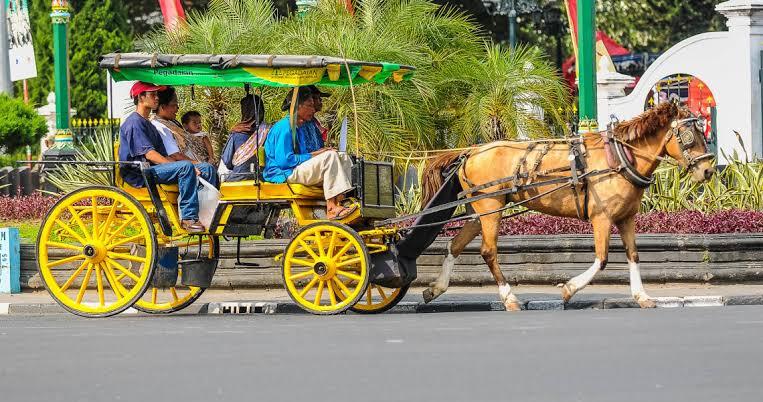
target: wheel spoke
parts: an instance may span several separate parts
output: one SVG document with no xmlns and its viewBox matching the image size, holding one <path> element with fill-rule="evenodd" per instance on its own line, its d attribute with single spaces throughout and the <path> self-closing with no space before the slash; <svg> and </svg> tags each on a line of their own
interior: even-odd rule
<svg viewBox="0 0 763 402">
<path fill-rule="evenodd" d="M 334 275 L 333 279 L 339 287 L 338 291 L 341 289 L 344 293 L 345 294 L 349 296 L 352 293 L 348 287 L 340 280 L 335 276 Z"/>
<path fill-rule="evenodd" d="M 357 275 L 356 274 L 337 269 L 336 272 L 337 275 L 340 275 L 348 278 L 353 279 L 359 282 L 361 281 L 361 276 Z"/>
<path fill-rule="evenodd" d="M 84 223 L 81 218 L 71 206 L 67 207 L 73 218 L 80 228 L 87 239 L 90 240 L 91 238 L 87 229 L 87 227 Z"/>
<path fill-rule="evenodd" d="M 100 239 L 99 230 L 98 207 L 98 201 L 96 196 L 91 196 L 92 204 L 92 210 L 93 230 L 92 228 L 93 233 L 91 239 Z"/>
<path fill-rule="evenodd" d="M 136 219 L 136 215 L 132 215 L 129 219 L 125 220 L 125 222 L 115 231 L 111 233 L 104 243 L 109 244 L 113 241 L 114 237 L 115 237 L 123 232 L 132 221 Z"/>
<path fill-rule="evenodd" d="M 151 301 L 152 299 L 152 304 L 157 304 L 158 290 L 158 289 L 154 287 L 152 290 Z"/>
<path fill-rule="evenodd" d="M 117 260 L 118 259 L 122 260 L 126 260 L 141 263 L 145 263 L 147 258 L 128 254 L 112 252 L 107 252 L 107 255 L 109 258 Z"/>
<path fill-rule="evenodd" d="M 96 278 L 97 288 L 98 297 L 100 306 L 104 306 L 105 303 L 104 296 L 103 282 L 102 281 L 100 264 L 96 264 L 95 267 Z"/>
<path fill-rule="evenodd" d="M 106 220 L 105 221 L 103 225 L 103 230 L 100 234 L 100 239 L 103 239 L 109 233 L 108 229 L 112 222 L 116 212 L 118 202 L 114 199 L 110 210 Z"/>
<path fill-rule="evenodd" d="M 90 264 L 86 272 L 85 277 L 81 285 L 75 301 L 78 305 L 79 304 L 81 303 L 87 288 L 93 268 L 94 267 Z"/>
<path fill-rule="evenodd" d="M 329 243 L 327 255 L 329 258 L 333 258 L 333 254 L 336 241 L 337 232 L 332 230 L 332 234 Z"/>
<path fill-rule="evenodd" d="M 60 290 L 61 292 L 65 292 L 72 284 L 77 277 L 81 274 L 84 269 L 84 268 L 88 266 L 88 261 L 83 261 L 82 263 L 76 271 L 69 278 L 61 287 Z"/>
<path fill-rule="evenodd" d="M 122 286 L 116 278 L 113 270 L 106 264 L 102 264 L 101 267 L 111 288 L 114 292 L 118 299 L 120 299 L 128 293 Z"/>
<path fill-rule="evenodd" d="M 48 241 L 45 245 L 49 248 L 51 247 L 67 249 L 81 252 L 82 250 L 82 245 L 78 246 L 73 245 L 64 243 Z"/>
<path fill-rule="evenodd" d="M 349 259 L 337 264 L 336 265 L 337 268 L 340 268 L 351 265 L 356 265 L 354 264 L 360 263 L 361 260 L 360 257 L 357 257 Z"/>
<path fill-rule="evenodd" d="M 105 260 L 115 268 L 122 272 L 122 276 L 116 279 L 120 280 L 125 276 L 129 277 L 136 282 L 140 282 L 140 278 L 128 269 L 124 267 L 119 263 L 109 258 Z"/>
<path fill-rule="evenodd" d="M 372 289 L 369 287 L 366 292 L 366 298 L 368 306 L 373 304 L 372 297 Z"/>
<path fill-rule="evenodd" d="M 314 304 L 318 306 L 320 306 L 322 297 L 323 289 L 325 284 L 323 280 L 320 280 L 317 291 L 316 290 L 316 295 L 314 299 Z"/>
<path fill-rule="evenodd" d="M 383 288 L 382 287 L 378 285 L 374 285 L 374 286 L 382 298 L 383 302 L 385 300 L 387 300 L 387 296 L 383 290 Z"/>
<path fill-rule="evenodd" d="M 80 254 L 81 255 L 77 255 L 61 259 L 53 262 L 50 262 L 47 264 L 49 269 L 57 266 L 75 261 L 85 259 L 85 256 Z"/>
<path fill-rule="evenodd" d="M 338 261 L 352 246 L 352 244 L 353 243 L 349 242 L 343 246 L 337 254 L 333 256 L 334 261 Z"/>
<path fill-rule="evenodd" d="M 139 240 L 145 238 L 145 234 L 139 234 L 129 237 L 130 238 L 125 238 L 114 243 L 109 244 L 106 248 L 108 249 L 106 250 L 111 250 L 121 245 Z"/>
<path fill-rule="evenodd" d="M 84 239 L 77 233 L 68 225 L 59 219 L 56 219 L 55 222 L 70 235 L 76 239 L 79 243 L 83 245 L 89 243 Z"/>
<path fill-rule="evenodd" d="M 337 302 L 335 294 L 333 285 L 333 281 L 329 280 L 330 281 L 327 281 L 328 292 L 332 306 L 337 304 Z"/>
<path fill-rule="evenodd" d="M 318 260 L 319 256 L 315 254 L 314 250 L 309 246 L 301 239 L 299 239 L 299 243 L 303 248 L 314 260 Z"/>
<path fill-rule="evenodd" d="M 179 301 L 180 299 L 178 296 L 178 295 L 175 288 L 173 287 L 171 287 L 170 290 L 172 296 L 175 302 Z"/>
<path fill-rule="evenodd" d="M 318 248 L 319 255 L 323 258 L 326 254 L 322 243 L 322 235 L 319 231 L 314 235 L 316 247 Z"/>
<path fill-rule="evenodd" d="M 300 297 L 304 297 L 309 290 L 319 281 L 319 277 L 316 275 L 314 275 L 313 279 L 305 286 L 299 294 Z"/>
<path fill-rule="evenodd" d="M 293 264 L 295 264 L 303 266 L 312 268 L 314 265 L 312 262 L 294 257 L 293 257 L 288 260 Z"/>
<path fill-rule="evenodd" d="M 290 281 L 294 281 L 300 279 L 305 278 L 315 273 L 311 270 L 308 270 L 303 272 L 292 275 L 288 278 Z"/>
</svg>

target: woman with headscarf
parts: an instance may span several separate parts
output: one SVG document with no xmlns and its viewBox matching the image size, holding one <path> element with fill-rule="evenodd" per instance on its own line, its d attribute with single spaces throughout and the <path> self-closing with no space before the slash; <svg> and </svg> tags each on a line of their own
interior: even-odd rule
<svg viewBox="0 0 763 402">
<path fill-rule="evenodd" d="M 163 143 L 171 159 L 176 160 L 189 160 L 193 162 L 206 162 L 210 159 L 207 150 L 202 141 L 186 131 L 177 120 L 177 114 L 179 109 L 176 91 L 173 87 L 166 87 L 166 89 L 162 90 L 157 93 L 159 102 L 152 123 L 162 136 Z"/>
<path fill-rule="evenodd" d="M 249 94 L 241 99 L 241 121 L 233 127 L 221 155 L 221 164 L 229 171 L 225 174 L 224 181 L 239 181 L 254 177 L 250 174 L 253 172 L 252 165 L 258 162 L 257 150 L 262 148 L 270 126 L 264 122 L 265 108 L 263 101 L 259 96 Z"/>
</svg>

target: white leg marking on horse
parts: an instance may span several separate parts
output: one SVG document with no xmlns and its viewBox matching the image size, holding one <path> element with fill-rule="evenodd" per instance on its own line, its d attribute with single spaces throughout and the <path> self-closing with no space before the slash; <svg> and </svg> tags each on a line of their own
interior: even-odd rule
<svg viewBox="0 0 763 402">
<path fill-rule="evenodd" d="M 601 262 L 597 257 L 594 262 L 587 270 L 571 279 L 568 283 L 569 287 L 573 294 L 587 286 L 593 278 L 599 271 L 601 267 Z"/>
<path fill-rule="evenodd" d="M 507 311 L 511 311 L 520 310 L 521 308 L 519 299 L 512 293 L 511 288 L 509 284 L 499 285 L 499 294 L 504 305 Z"/>
<path fill-rule="evenodd" d="M 449 243 L 447 247 L 448 254 L 443 263 L 441 271 L 437 279 L 431 284 L 429 288 L 425 290 L 423 295 L 425 300 L 427 303 L 435 299 L 446 292 L 449 286 L 450 277 L 455 265 L 456 257 L 451 254 L 451 247 Z"/>
<path fill-rule="evenodd" d="M 648 300 L 649 298 L 644 288 L 642 283 L 639 265 L 638 263 L 628 260 L 629 271 L 630 275 L 630 284 L 632 296 L 638 301 L 644 300 Z"/>
</svg>

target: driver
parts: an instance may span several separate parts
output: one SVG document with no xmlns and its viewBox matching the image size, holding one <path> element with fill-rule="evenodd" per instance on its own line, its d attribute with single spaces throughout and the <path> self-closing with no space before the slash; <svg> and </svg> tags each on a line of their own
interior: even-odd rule
<svg viewBox="0 0 763 402">
<path fill-rule="evenodd" d="M 353 189 L 350 178 L 352 163 L 349 157 L 325 146 L 320 132 L 314 121 L 315 109 L 313 92 L 308 87 L 300 87 L 297 92 L 297 100 L 294 114 L 296 134 L 292 132 L 290 115 L 286 116 L 272 126 L 265 143 L 266 164 L 263 173 L 265 180 L 275 183 L 291 183 L 311 186 L 322 185 L 327 203 L 327 218 L 332 219 L 344 219 L 356 209 L 358 205 L 346 206 L 341 205 L 346 193 Z M 287 96 L 284 105 L 290 107 L 293 94 L 293 89 Z"/>
</svg>

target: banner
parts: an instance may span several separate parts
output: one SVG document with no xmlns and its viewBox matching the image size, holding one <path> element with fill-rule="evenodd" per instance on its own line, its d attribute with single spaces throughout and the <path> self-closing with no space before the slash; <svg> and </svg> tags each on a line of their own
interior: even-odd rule
<svg viewBox="0 0 763 402">
<path fill-rule="evenodd" d="M 577 67 L 578 53 L 578 37 L 577 4 L 578 0 L 565 0 L 565 5 L 570 25 L 570 33 L 572 37 L 572 42 Z M 611 58 L 610 54 L 607 48 L 607 44 L 603 39 L 606 35 L 599 31 L 595 32 L 596 65 L 595 69 L 597 70 L 601 69 L 600 61 L 603 57 L 607 60 L 606 65 L 606 69 L 613 72 L 616 70 Z"/>
<path fill-rule="evenodd" d="M 28 9 L 27 0 L 4 0 L 7 8 L 8 24 L 9 50 L 10 69 L 11 81 L 17 81 L 37 77 L 36 63 L 34 54 Z"/>
</svg>

